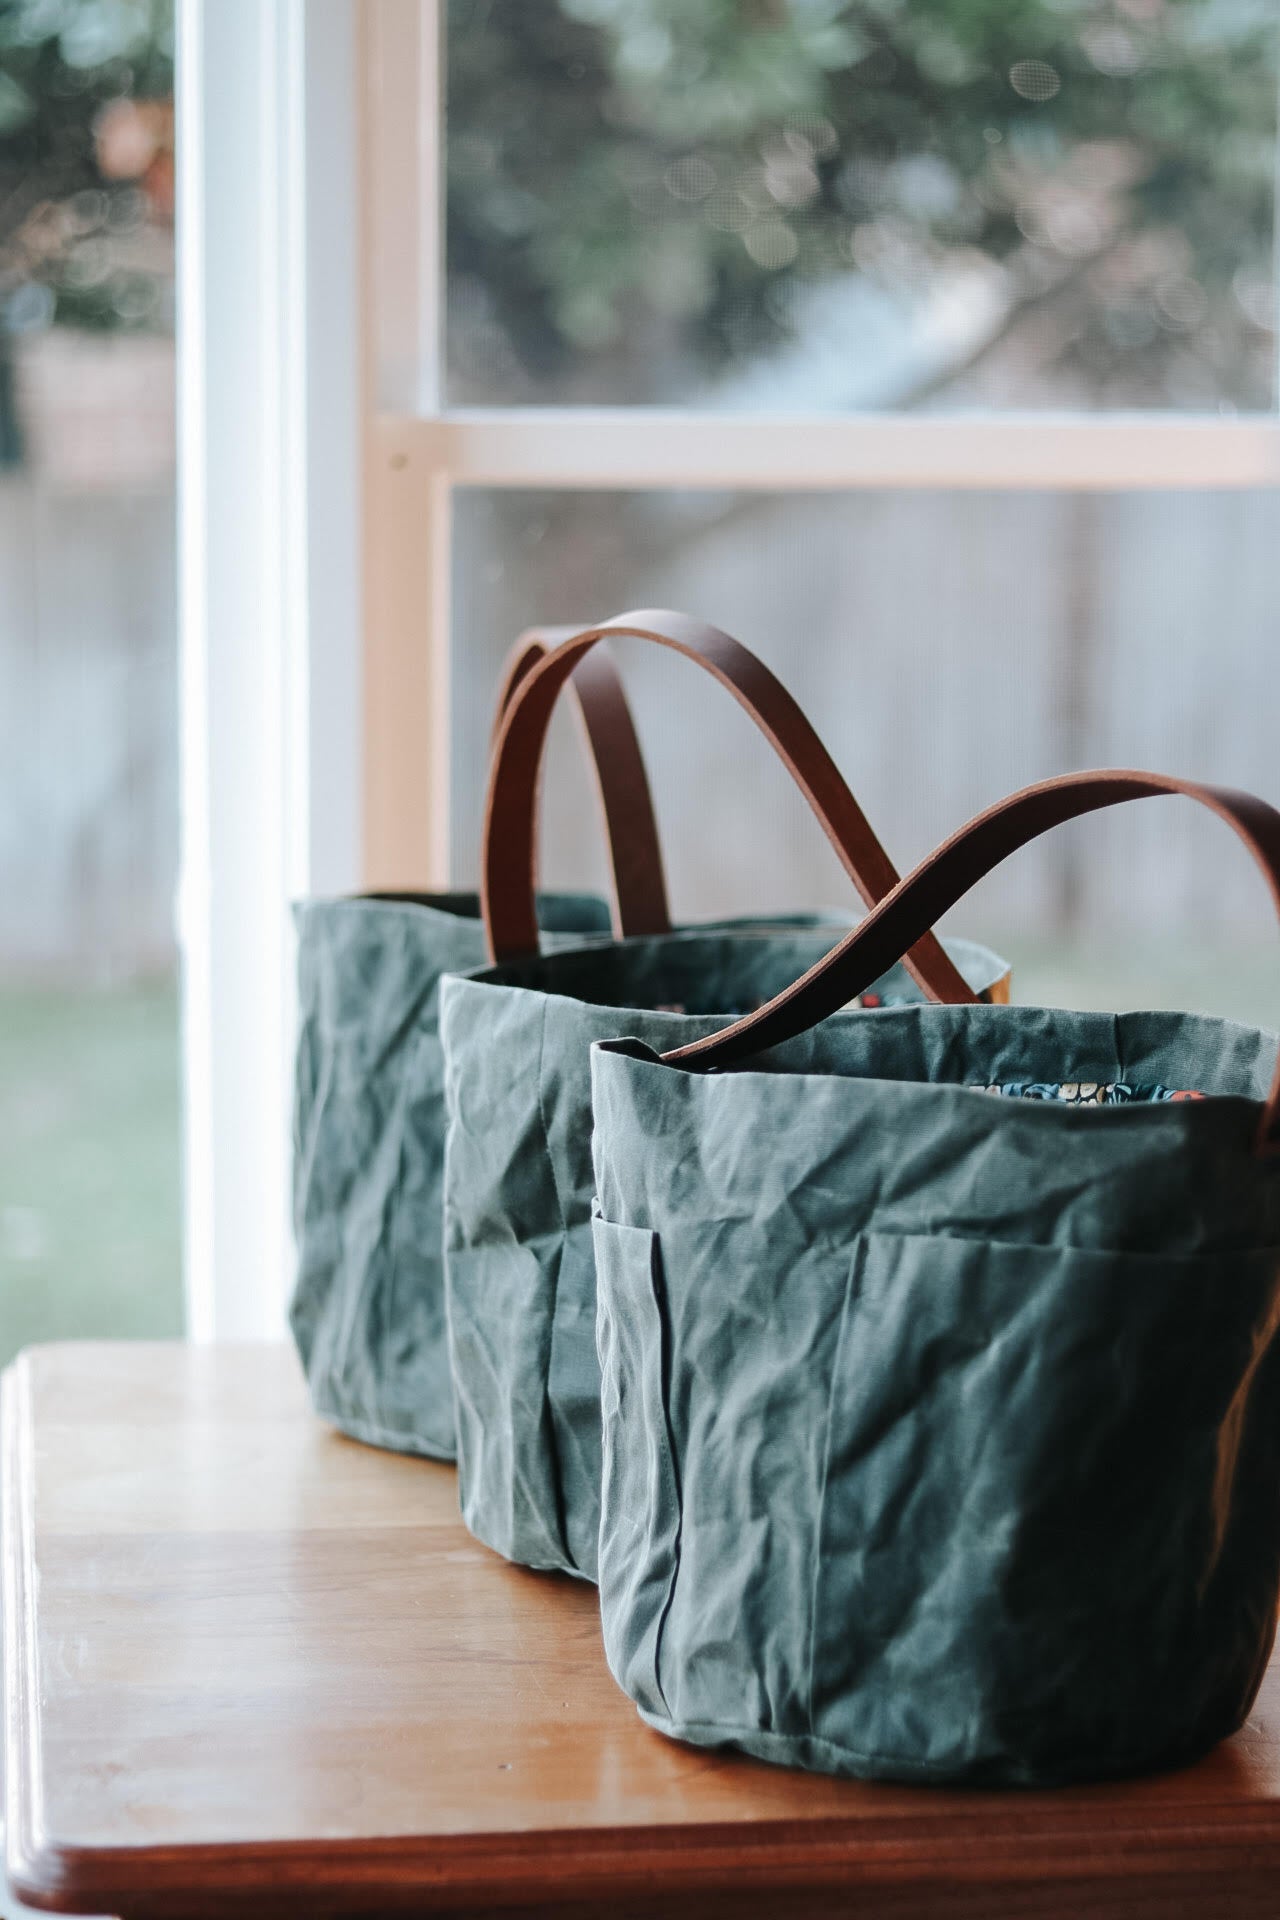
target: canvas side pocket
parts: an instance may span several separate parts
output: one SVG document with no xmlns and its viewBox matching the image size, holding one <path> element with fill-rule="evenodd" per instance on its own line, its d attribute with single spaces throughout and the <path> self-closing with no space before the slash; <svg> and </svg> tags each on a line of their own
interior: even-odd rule
<svg viewBox="0 0 1280 1920">
<path fill-rule="evenodd" d="M 814 1598 L 811 1731 L 871 1771 L 1033 1782 L 1171 1762 L 1227 1732 L 1247 1708 L 1251 1677 L 1275 1609 L 1276 1567 L 1253 1489 L 1276 1481 L 1278 1255 L 1266 1249 L 1183 1256 L 999 1243 L 942 1236 L 866 1234 L 855 1242 L 833 1387 Z"/>
<path fill-rule="evenodd" d="M 394 1262 L 390 1225 L 398 1209 L 402 1184 L 403 1102 L 393 1072 L 371 1070 L 363 1055 L 341 1035 L 327 1035 L 315 1100 L 298 1121 L 307 1149 L 295 1166 L 297 1269 L 290 1321 L 307 1371 L 316 1411 L 358 1437 L 383 1445 L 404 1444 L 386 1423 L 381 1349 L 385 1304 Z"/>
<path fill-rule="evenodd" d="M 563 1531 L 569 1557 L 575 1570 L 591 1581 L 597 1577 L 601 1465 L 600 1380 L 596 1331 L 596 1283 L 592 1231 L 585 1221 L 565 1228 L 557 1275 L 547 1386 Z"/>
<path fill-rule="evenodd" d="M 392 1258 L 382 1301 L 371 1301 L 368 1309 L 375 1318 L 381 1404 L 385 1426 L 412 1439 L 413 1449 L 445 1460 L 455 1457 L 455 1421 L 447 1346 L 442 1201 L 446 1122 L 442 1051 L 437 1028 L 419 1028 L 400 1065 L 399 1161 L 394 1208 L 388 1207 L 385 1230 Z"/>
<path fill-rule="evenodd" d="M 602 1382 L 603 1465 L 599 1546 L 599 1580 L 605 1652 L 615 1679 L 642 1709 L 661 1718 L 669 1717 L 661 1680 L 661 1642 L 679 1565 L 681 1504 L 664 1391 L 664 1341 L 661 1254 L 657 1235 L 644 1229 L 615 1225 L 596 1214 L 593 1224 L 597 1280 L 597 1333 Z"/>
<path fill-rule="evenodd" d="M 448 1248 L 445 1255 L 449 1350 L 454 1386 L 460 1507 L 465 1524 L 478 1539 L 509 1560 L 540 1570 L 575 1571 L 558 1523 L 553 1441 L 546 1391 L 550 1354 L 550 1322 L 545 1274 L 536 1251 L 517 1242 L 495 1242 L 473 1249 Z"/>
</svg>

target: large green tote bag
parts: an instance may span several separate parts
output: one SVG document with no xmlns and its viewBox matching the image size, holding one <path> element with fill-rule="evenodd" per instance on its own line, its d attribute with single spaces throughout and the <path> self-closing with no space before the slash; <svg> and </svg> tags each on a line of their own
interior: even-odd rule
<svg viewBox="0 0 1280 1920">
<path fill-rule="evenodd" d="M 1190 1013 L 1097 1014 L 1002 1006 L 917 1007 L 823 1020 L 1008 853 L 1058 822 L 1136 797 L 1183 793 L 1209 806 L 1245 840 L 1280 906 L 1280 813 L 1250 797 L 1140 773 L 1085 773 L 1029 788 L 977 818 L 923 864 L 801 981 L 721 1034 L 659 1057 L 633 1039 L 597 1047 L 593 1060 L 604 1470 L 599 1582 L 607 1659 L 646 1720 L 679 1738 L 838 1774 L 1047 1785 L 1187 1762 L 1244 1723 L 1273 1646 L 1280 1567 L 1280 1076 L 1275 1035 Z"/>
<path fill-rule="evenodd" d="M 294 1100 L 294 1205 L 297 1269 L 290 1319 L 316 1413 L 356 1438 L 395 1450 L 452 1460 L 455 1428 L 445 1333 L 441 1233 L 441 1184 L 445 1126 L 438 1016 L 439 983 L 445 971 L 482 966 L 486 956 L 477 894 L 388 894 L 307 901 L 295 908 L 299 1021 Z M 550 942 L 662 931 L 670 926 L 655 819 L 641 755 L 620 678 L 603 649 L 582 663 L 571 688 L 596 778 L 611 858 L 614 906 L 585 895 L 541 895 L 536 911 Z M 546 647 L 543 638 L 529 633 L 514 649 L 497 704 L 499 716 Z"/>
<path fill-rule="evenodd" d="M 732 1013 L 766 999 L 832 946 L 838 926 L 748 922 L 540 955 L 533 903 L 534 803 L 545 734 L 559 690 L 603 633 L 626 634 L 673 649 L 712 674 L 744 707 L 792 771 L 865 902 L 880 898 L 896 881 L 894 870 L 843 780 L 798 707 L 763 664 L 727 636 L 679 614 L 641 611 L 574 637 L 538 666 L 511 704 L 492 764 L 482 869 L 486 920 L 495 967 L 443 983 L 441 1005 L 449 1127 L 445 1177 L 445 1233 L 450 1347 L 456 1402 L 460 1494 L 464 1519 L 477 1537 L 514 1561 L 594 1578 L 597 1555 L 601 1442 L 591 1204 L 590 1043 L 623 1031 L 639 1033 L 659 1049 L 714 1030 Z M 948 951 L 928 933 L 873 988 L 878 997 L 962 1000 L 1005 991 L 1005 965 L 984 949 L 958 941 Z"/>
</svg>

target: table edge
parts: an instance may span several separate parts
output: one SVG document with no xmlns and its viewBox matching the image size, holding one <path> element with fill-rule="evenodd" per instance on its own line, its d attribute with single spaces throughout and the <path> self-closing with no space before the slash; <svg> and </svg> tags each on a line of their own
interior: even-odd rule
<svg viewBox="0 0 1280 1920">
<path fill-rule="evenodd" d="M 579 1831 L 505 1837 L 496 1848 L 488 1836 L 439 1841 L 409 1836 L 331 1843 L 292 1842 L 144 1849 L 88 1849 L 47 1840 L 33 1852 L 11 1849 L 7 1871 L 13 1891 L 26 1905 L 62 1913 L 101 1914 L 159 1900 L 260 1901 L 268 1886 L 273 1896 L 322 1897 L 336 1909 L 348 1903 L 367 1911 L 369 1899 L 392 1892 L 411 1896 L 425 1910 L 487 1902 L 516 1905 L 548 1896 L 567 1906 L 605 1897 L 620 1900 L 656 1889 L 673 1896 L 752 1888 L 1007 1886 L 1106 1880 L 1136 1888 L 1191 1874 L 1213 1875 L 1223 1888 L 1280 1874 L 1280 1834 L 1255 1821 L 1239 1820 L 1219 1825 L 1115 1832 L 1082 1847 L 1079 1834 L 1030 1827 L 1013 1840 L 979 1831 L 958 1849 L 951 1834 L 942 1850 L 922 1848 L 918 1820 L 909 1834 L 886 1827 L 872 1842 L 835 1822 L 820 1844 L 807 1824 L 751 1842 L 731 1827 L 678 1835 L 661 1828 L 585 1836 Z"/>
</svg>

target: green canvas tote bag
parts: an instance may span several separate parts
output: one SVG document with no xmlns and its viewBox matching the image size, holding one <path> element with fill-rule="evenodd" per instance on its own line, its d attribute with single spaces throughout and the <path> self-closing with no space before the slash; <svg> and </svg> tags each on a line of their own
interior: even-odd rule
<svg viewBox="0 0 1280 1920">
<path fill-rule="evenodd" d="M 1102 1014 L 987 1005 L 921 1006 L 824 1020 L 1008 853 L 1060 821 L 1138 797 L 1183 793 L 1213 809 L 1250 847 L 1280 909 L 1280 814 L 1257 799 L 1152 775 L 1090 772 L 1032 787 L 980 816 L 928 859 L 802 980 L 719 1035 L 666 1052 L 626 1039 L 593 1050 L 596 1235 L 604 1437 L 600 1588 L 607 1659 L 646 1721 L 678 1738 L 833 1773 L 930 1781 L 1051 1785 L 1188 1762 L 1244 1723 L 1273 1646 L 1280 1564 L 1280 1078 L 1274 1034 L 1187 1013 Z"/>
<path fill-rule="evenodd" d="M 297 1263 L 290 1323 L 317 1413 L 355 1438 L 395 1450 L 452 1460 L 454 1427 L 446 1341 L 441 1241 L 441 1185 L 445 1123 L 438 1018 L 439 983 L 445 971 L 480 967 L 487 956 L 477 894 L 381 895 L 304 902 L 295 909 L 299 1019 L 294 1102 L 294 1209 Z M 614 912 L 600 899 L 577 895 L 541 895 L 537 915 L 551 942 L 653 932 L 669 928 L 663 870 L 648 782 L 621 681 L 603 649 L 584 662 L 571 687 L 597 781 L 612 865 Z M 546 646 L 532 633 L 516 645 L 498 700 L 499 716 Z"/>
<path fill-rule="evenodd" d="M 445 1228 L 450 1347 L 456 1402 L 460 1494 L 464 1519 L 477 1537 L 514 1561 L 594 1578 L 597 1553 L 601 1441 L 591 1206 L 590 1043 L 621 1032 L 638 1032 L 659 1049 L 714 1030 L 731 1014 L 768 998 L 832 945 L 838 925 L 745 922 L 540 955 L 532 888 L 535 800 L 543 740 L 559 690 L 603 633 L 626 634 L 675 650 L 711 673 L 745 708 L 795 776 L 864 900 L 878 900 L 895 882 L 894 870 L 840 775 L 796 704 L 762 663 L 726 635 L 675 613 L 641 612 L 585 632 L 546 657 L 511 704 L 492 765 L 482 872 L 493 968 L 444 982 L 440 1004 L 449 1124 L 445 1180 Z M 873 986 L 880 998 L 964 999 L 1005 992 L 1005 965 L 982 948 L 958 941 L 947 952 L 929 933 Z"/>
</svg>

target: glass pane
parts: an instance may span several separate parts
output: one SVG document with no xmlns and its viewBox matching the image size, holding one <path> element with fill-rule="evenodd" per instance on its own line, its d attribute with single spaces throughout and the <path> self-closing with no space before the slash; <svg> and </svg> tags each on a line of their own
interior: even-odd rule
<svg viewBox="0 0 1280 1920">
<path fill-rule="evenodd" d="M 177 828 L 174 478 L 172 9 L 169 0 L 44 0 L 0 8 L 0 999 L 0 1362 L 28 1341 L 69 1335 L 174 1333 L 181 1327 L 178 1052 L 173 913 Z"/>
<path fill-rule="evenodd" d="M 806 708 L 903 871 L 976 810 L 1027 781 L 1086 765 L 1132 765 L 1222 780 L 1280 801 L 1276 746 L 1274 557 L 1280 540 L 1280 493 L 1204 495 L 880 494 L 771 497 L 463 493 L 457 502 L 453 856 L 460 881 L 476 871 L 489 710 L 506 646 L 532 620 L 583 621 L 632 606 L 677 605 L 718 621 L 766 657 Z M 1066 829 L 1023 852 L 957 910 L 952 923 L 1016 959 L 1019 997 L 1111 1006 L 1185 1005 L 1280 1026 L 1280 944 L 1266 892 L 1248 857 L 1219 822 L 1188 804 L 1139 802 Z M 676 912 L 683 917 L 849 903 L 850 888 L 820 831 L 743 714 L 703 675 L 671 655 L 623 641 L 618 647 L 652 774 Z M 605 882 L 596 819 L 572 726 L 561 716 L 549 758 L 543 826 L 544 874 L 549 883 Z"/>
<path fill-rule="evenodd" d="M 1276 111 L 1280 13 L 1265 0 L 753 0 L 453 0 L 448 9 L 448 369 L 453 402 L 652 403 L 835 410 L 994 407 L 1257 409 L 1274 405 Z"/>
</svg>

